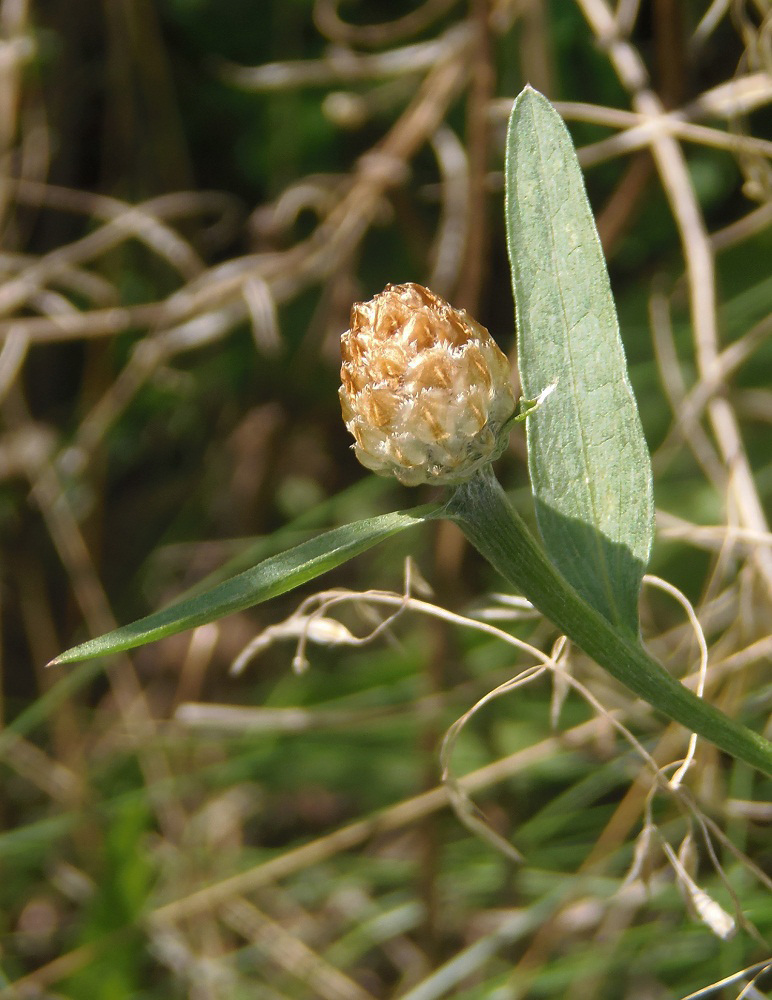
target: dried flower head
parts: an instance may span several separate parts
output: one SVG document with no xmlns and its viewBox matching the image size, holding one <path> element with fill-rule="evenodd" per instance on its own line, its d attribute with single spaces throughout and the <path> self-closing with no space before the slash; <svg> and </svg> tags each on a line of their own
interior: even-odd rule
<svg viewBox="0 0 772 1000">
<path fill-rule="evenodd" d="M 360 463 L 381 475 L 394 475 L 405 485 L 458 483 L 470 478 L 478 468 L 499 456 L 507 441 L 501 429 L 514 413 L 516 402 L 509 378 L 509 363 L 484 327 L 420 284 L 390 285 L 368 302 L 352 306 L 351 328 L 342 335 L 341 402 L 343 419 L 356 441 L 354 448 Z"/>
</svg>

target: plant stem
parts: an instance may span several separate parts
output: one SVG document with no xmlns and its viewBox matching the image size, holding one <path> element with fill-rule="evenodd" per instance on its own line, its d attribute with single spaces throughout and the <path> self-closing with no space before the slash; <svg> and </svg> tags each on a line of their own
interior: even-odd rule
<svg viewBox="0 0 772 1000">
<path fill-rule="evenodd" d="M 734 757 L 772 776 L 772 744 L 758 734 L 731 719 L 709 703 L 705 702 L 669 674 L 662 665 L 650 656 L 637 639 L 621 632 L 598 612 L 588 605 L 554 567 L 510 503 L 489 465 L 467 483 L 458 487 L 443 512 L 458 524 L 478 551 L 543 614 L 573 642 L 617 679 L 659 711 L 711 742 Z"/>
</svg>

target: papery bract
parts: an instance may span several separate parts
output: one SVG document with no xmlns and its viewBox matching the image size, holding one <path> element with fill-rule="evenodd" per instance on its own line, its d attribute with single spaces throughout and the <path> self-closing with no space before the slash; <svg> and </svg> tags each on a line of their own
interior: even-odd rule
<svg viewBox="0 0 772 1000">
<path fill-rule="evenodd" d="M 361 464 L 381 475 L 395 475 L 404 485 L 460 483 L 470 478 L 477 469 L 499 456 L 506 444 L 506 434 L 501 431 L 516 409 L 508 361 L 485 329 L 464 311 L 455 309 L 421 284 L 390 285 L 370 301 L 352 306 L 350 329 L 343 334 L 340 396 L 344 422 L 356 441 L 354 449 Z"/>
</svg>

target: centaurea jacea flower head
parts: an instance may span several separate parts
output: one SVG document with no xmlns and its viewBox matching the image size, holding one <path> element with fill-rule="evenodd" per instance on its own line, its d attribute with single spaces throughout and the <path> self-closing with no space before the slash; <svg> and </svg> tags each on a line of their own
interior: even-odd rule
<svg viewBox="0 0 772 1000">
<path fill-rule="evenodd" d="M 502 429 L 516 410 L 508 360 L 495 344 L 488 331 L 462 310 L 457 310 L 424 286 L 411 283 L 389 286 L 369 301 L 352 306 L 350 329 L 342 335 L 341 402 L 344 421 L 355 439 L 354 450 L 361 464 L 381 475 L 395 475 L 404 485 L 460 483 L 470 478 L 478 468 L 498 457 L 507 442 Z"/>
</svg>

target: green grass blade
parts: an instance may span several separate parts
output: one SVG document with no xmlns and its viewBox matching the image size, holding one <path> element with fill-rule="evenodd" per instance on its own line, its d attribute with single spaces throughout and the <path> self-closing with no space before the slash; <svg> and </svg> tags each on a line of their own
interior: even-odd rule
<svg viewBox="0 0 772 1000">
<path fill-rule="evenodd" d="M 556 388 L 527 425 L 529 467 L 540 532 L 551 559 L 587 602 L 610 621 L 637 634 L 639 588 L 648 561 L 653 531 L 653 503 L 650 459 L 630 383 L 604 257 L 570 135 L 557 112 L 542 95 L 527 87 L 514 102 L 507 138 L 506 189 L 507 236 L 517 314 L 519 365 L 524 395 L 532 399 L 553 382 Z"/>
<path fill-rule="evenodd" d="M 63 675 L 53 685 L 34 700 L 11 721 L 0 730 L 0 760 L 5 755 L 11 745 L 21 737 L 26 736 L 47 721 L 60 705 L 84 687 L 97 675 L 100 668 L 96 665 L 87 663 Z"/>
<path fill-rule="evenodd" d="M 288 591 L 334 568 L 398 532 L 436 516 L 441 508 L 437 505 L 426 505 L 409 511 L 386 514 L 339 527 L 266 560 L 205 592 L 74 647 L 56 657 L 50 665 L 65 664 L 127 650 L 195 627 L 244 609 Z"/>
</svg>

